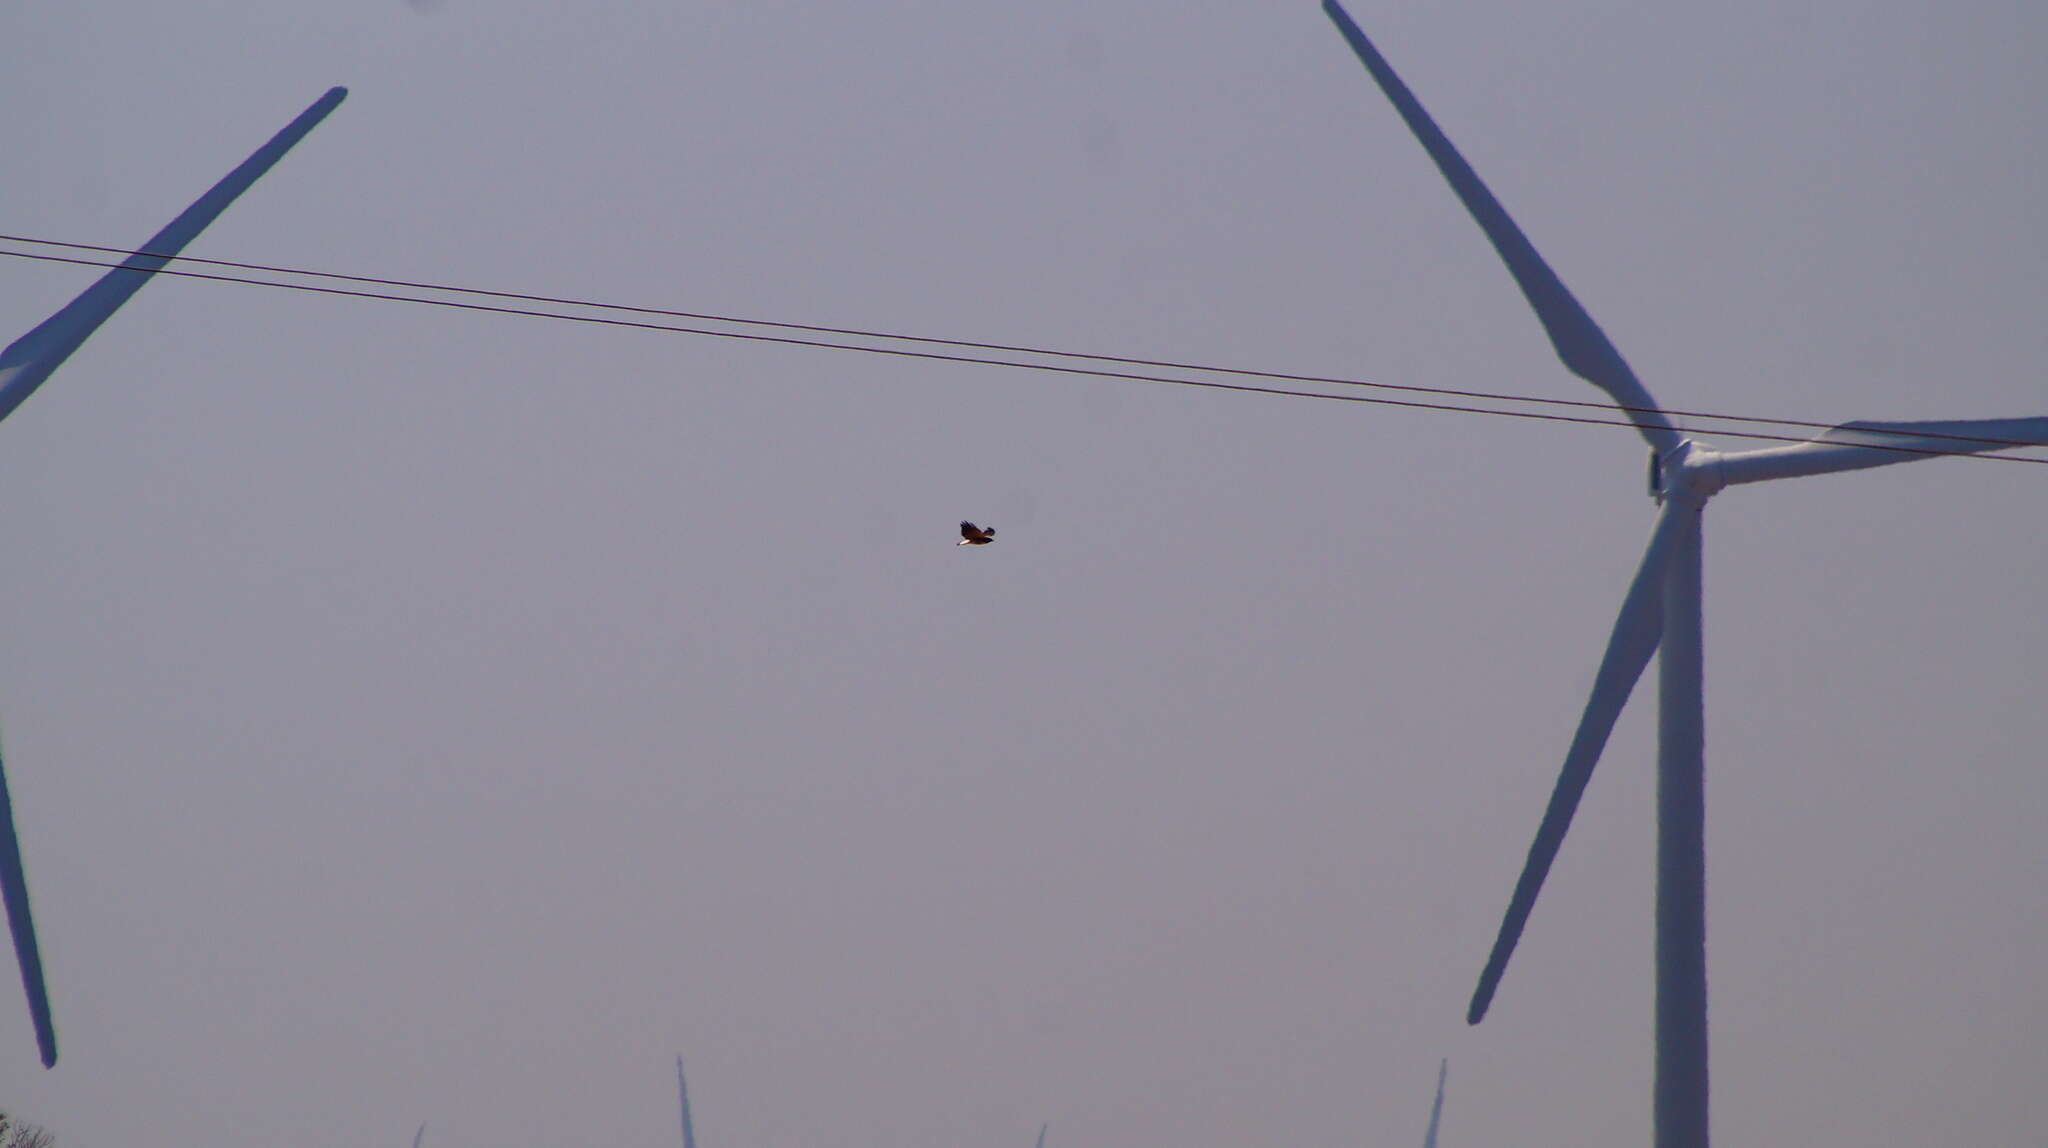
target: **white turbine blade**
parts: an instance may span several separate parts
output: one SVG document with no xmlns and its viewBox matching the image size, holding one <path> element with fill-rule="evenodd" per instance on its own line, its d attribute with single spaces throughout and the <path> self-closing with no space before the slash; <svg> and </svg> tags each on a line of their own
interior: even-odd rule
<svg viewBox="0 0 2048 1148">
<path fill-rule="evenodd" d="M 1448 1058 L 1440 1062 L 1440 1072 L 1430 1118 L 1425 1137 L 1424 1148 L 1437 1148 L 1439 1129 L 1444 1103 Z"/>
<path fill-rule="evenodd" d="M 683 1058 L 678 1054 L 677 1062 L 682 1140 L 683 1148 L 696 1148 L 696 1143 L 684 1069 Z"/>
<path fill-rule="evenodd" d="M 1975 454 L 2033 445 L 2048 445 L 2048 417 L 1904 422 L 1852 422 L 1831 428 L 1807 442 L 1724 454 L 1717 461 L 1723 481 L 1734 484 L 1869 468 L 1951 455 Z"/>
<path fill-rule="evenodd" d="M 143 250 L 158 254 L 131 256 L 70 303 L 0 352 L 0 420 L 13 411 L 167 260 L 157 256 L 177 253 L 346 97 L 345 89 L 332 89 L 152 238 Z M 5 789 L 4 770 L 0 770 L 0 887 L 44 1066 L 53 1067 L 57 1056 L 55 1036 L 12 811 Z"/>
<path fill-rule="evenodd" d="M 1606 336 L 1539 254 L 1528 239 L 1386 61 L 1336 0 L 1325 0 L 1322 7 L 1392 103 L 1500 255 L 1541 322 L 1562 362 L 1575 374 L 1605 391 L 1624 411 L 1659 455 L 1679 445 L 1680 436 Z"/>
<path fill-rule="evenodd" d="M 0 765 L 0 894 L 4 894 L 5 908 L 42 1062 L 46 1068 L 53 1067 L 57 1058 L 56 1039 L 39 950 L 31 913 L 25 874 L 5 778 L 4 765 Z"/>
<path fill-rule="evenodd" d="M 1042 1124 L 1041 1129 L 1036 1142 L 1036 1148 L 1045 1148 L 1046 1135 L 1049 1128 L 1049 1124 Z"/>
<path fill-rule="evenodd" d="M 346 89 L 338 87 L 331 89 L 140 248 L 149 254 L 131 256 L 58 312 L 0 352 L 0 419 L 4 419 L 168 260 L 159 256 L 176 255 L 346 97 Z"/>
<path fill-rule="evenodd" d="M 1627 699 L 1662 638 L 1662 581 L 1681 514 L 1687 513 L 1675 499 L 1666 503 L 1618 616 L 1586 706 L 1468 1011 L 1468 1024 L 1482 1021 L 1601 753 Z"/>
<path fill-rule="evenodd" d="M 423 1139 L 426 1123 L 423 1122 L 417 1131 L 413 1144 L 413 1148 L 422 1148 Z"/>
</svg>

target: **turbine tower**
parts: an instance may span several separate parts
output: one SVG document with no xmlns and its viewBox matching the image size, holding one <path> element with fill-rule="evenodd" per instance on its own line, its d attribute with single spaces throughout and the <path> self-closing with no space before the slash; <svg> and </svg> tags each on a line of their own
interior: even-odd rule
<svg viewBox="0 0 2048 1148">
<path fill-rule="evenodd" d="M 1705 947 L 1701 558 L 1703 510 L 1709 498 L 1727 486 L 2048 443 L 2048 417 L 1888 423 L 1854 422 L 1837 425 L 1800 444 L 1720 452 L 1687 437 L 1657 404 L 1621 356 L 1338 2 L 1324 0 L 1323 8 L 1503 259 L 1568 370 L 1608 393 L 1651 447 L 1651 493 L 1662 506 L 1647 549 L 1621 607 L 1592 690 L 1468 1011 L 1468 1024 L 1483 1019 L 1595 764 L 1635 683 L 1660 647 L 1655 942 L 1655 1039 L 1654 1144 L 1659 1148 L 1704 1148 L 1708 1143 L 1708 1046 Z"/>
<path fill-rule="evenodd" d="M 8 416 L 109 317 L 150 278 L 271 167 L 346 98 L 345 88 L 332 88 L 154 236 L 141 249 L 147 253 L 129 257 L 60 310 L 0 352 L 0 420 Z M 4 769 L 0 765 L 0 886 L 43 1066 L 53 1067 L 57 1057 L 56 1039 Z"/>
</svg>

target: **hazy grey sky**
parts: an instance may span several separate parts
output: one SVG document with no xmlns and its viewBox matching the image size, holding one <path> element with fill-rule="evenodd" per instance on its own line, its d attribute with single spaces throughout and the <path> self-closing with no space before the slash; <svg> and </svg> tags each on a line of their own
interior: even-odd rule
<svg viewBox="0 0 2048 1148">
<path fill-rule="evenodd" d="M 1653 514 L 1634 433 L 1027 375 L 163 280 L 149 286 L 0 429 L 8 561 L 0 578 L 0 718 L 64 1055 L 44 1073 L 11 972 L 0 990 L 0 1101 L 78 1148 L 399 1144 L 424 1119 L 436 1147 L 675 1143 L 673 1054 L 688 1054 L 698 1133 L 717 1145 L 1021 1146 L 1048 1119 L 1061 1146 L 1419 1143 L 1438 1057 L 1457 1066 L 1443 1143 L 1622 1146 L 1648 1136 L 1652 705 L 1632 703 L 1485 1026 L 1461 1016 Z M 189 250 L 193 254 L 777 318 L 1580 399 L 1503 269 L 1314 3 L 529 3 L 121 3 L 0 13 L 6 232 L 122 245 L 142 241 L 332 83 L 353 97 Z M 1726 1143 L 2020 1144 L 2048 1128 L 2048 946 L 2045 467 L 1940 461 L 1726 493 L 1707 521 L 1708 814 L 1716 1131 Z M 2048 414 L 2040 5 L 1561 3 L 1357 4 L 1351 8 L 1666 405 L 1823 420 Z M 90 271 L 0 260 L 0 334 L 11 340 L 90 282 Z M 997 546 L 954 548 L 960 517 L 996 524 Z"/>
</svg>

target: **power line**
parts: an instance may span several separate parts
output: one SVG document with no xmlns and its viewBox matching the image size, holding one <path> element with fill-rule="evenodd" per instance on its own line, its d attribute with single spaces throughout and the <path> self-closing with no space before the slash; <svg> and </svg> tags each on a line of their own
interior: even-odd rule
<svg viewBox="0 0 2048 1148">
<path fill-rule="evenodd" d="M 1659 413 L 1655 409 L 1621 406 L 1607 401 L 1579 400 L 1379 382 L 1346 377 L 1306 375 L 1248 368 L 1226 367 L 1180 361 L 1088 353 L 1023 345 L 933 337 L 866 329 L 770 320 L 423 282 L 188 256 L 166 256 L 154 252 L 2 234 L 0 240 L 125 256 L 145 256 L 252 271 L 529 302 L 816 333 L 1099 362 L 1269 379 L 1284 382 L 1347 386 L 1438 395 L 1445 397 L 1627 413 Z M 1835 424 L 1800 420 L 1677 410 L 1660 412 L 1670 416 L 1820 430 L 1832 429 Z M 38 258 L 26 253 L 0 252 L 25 258 Z M 1930 435 L 1978 442 L 1964 436 Z"/>
<path fill-rule="evenodd" d="M 1608 426 L 1633 427 L 1629 422 L 1585 417 L 1503 411 L 1424 402 L 1316 392 L 999 359 L 897 348 L 865 346 L 798 337 L 725 331 L 637 320 L 601 317 L 405 295 L 162 268 L 156 274 L 340 296 L 425 305 L 521 317 L 540 318 L 617 327 L 948 362 L 1000 366 L 1039 371 L 1271 395 L 1497 415 Z M 0 251 L 3 256 L 100 268 L 119 268 L 119 264 L 62 256 Z"/>
<path fill-rule="evenodd" d="M 1602 411 L 1655 409 L 1619 407 L 1610 403 L 1388 383 L 1043 348 L 739 317 L 229 261 L 0 234 L 0 240 L 311 278 L 638 314 L 973 350 L 997 351 L 1130 366 L 1142 366 L 1331 386 L 1345 386 L 1479 400 Z M 798 336 L 741 332 L 614 318 L 159 267 L 152 273 L 202 280 L 534 318 L 776 344 L 1218 390 L 1596 426 L 1637 429 L 1631 420 L 1469 406 L 1462 404 L 1344 394 L 898 348 L 844 343 Z M 1704 412 L 1664 411 L 1667 416 L 1822 430 L 1834 429 L 1835 424 Z M 2048 459 L 1879 444 L 1855 444 L 1899 453 L 2042 464 Z M 122 264 L 62 255 L 0 250 L 2 256 L 112 270 Z M 1915 436 L 2007 448 L 2040 445 L 2030 442 L 1916 431 Z M 1732 437 L 1790 443 L 1810 442 L 1812 437 L 1718 428 L 1709 432 Z"/>
<path fill-rule="evenodd" d="M 1746 423 L 1825 431 L 1839 424 L 1794 419 L 1627 406 L 1599 400 L 1581 400 L 1381 382 L 1338 376 L 1320 376 L 1158 359 L 1080 352 L 1033 346 L 925 336 L 875 330 L 753 318 L 369 276 L 180 255 L 176 256 L 114 247 L 0 234 L 0 240 L 129 256 L 141 256 L 277 274 L 639 314 L 922 344 L 1228 375 L 1298 383 L 1356 387 L 1436 395 L 1445 397 L 1638 414 L 1660 413 L 1672 417 Z M 1915 432 L 1925 437 L 1977 444 L 2023 447 L 2038 443 L 1933 432 Z M 25 258 L 41 258 L 27 253 L 0 252 Z M 1595 425 L 1628 425 L 1604 420 Z"/>
</svg>

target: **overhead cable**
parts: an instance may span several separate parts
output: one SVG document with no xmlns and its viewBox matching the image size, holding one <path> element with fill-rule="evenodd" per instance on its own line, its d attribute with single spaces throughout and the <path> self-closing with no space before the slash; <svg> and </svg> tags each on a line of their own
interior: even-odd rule
<svg viewBox="0 0 2048 1148">
<path fill-rule="evenodd" d="M 1599 412 L 1631 411 L 1611 403 L 1425 386 L 1084 352 L 705 313 L 213 259 L 1 234 L 3 241 L 333 281 L 533 303 L 805 333 L 790 335 L 725 330 L 619 318 L 159 267 L 153 274 L 533 318 L 766 343 L 1237 392 L 1630 429 L 1635 425 L 1625 419 L 1517 410 L 1229 382 L 815 339 L 807 335 L 834 335 L 967 350 L 1026 354 L 1069 361 L 1148 367 L 1324 386 L 1335 386 Z M 1825 431 L 1835 424 L 1790 419 L 1665 410 L 1666 416 Z M 1855 444 L 1903 453 L 2047 464 L 2047 459 L 1904 446 Z M 101 268 L 118 268 L 120 263 L 46 253 L 0 250 L 0 255 L 29 260 Z M 2025 442 L 1915 430 L 1914 436 L 1997 448 L 2039 445 Z M 1715 427 L 1709 433 L 1741 438 L 1792 443 L 1811 442 L 1812 436 Z"/>
</svg>

